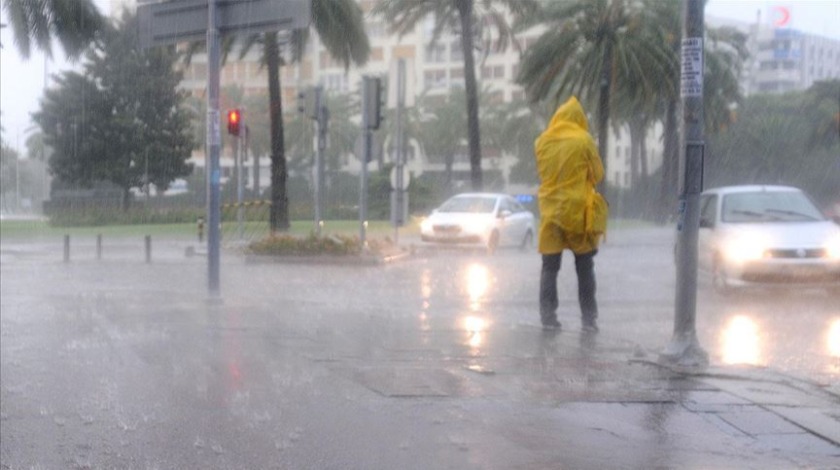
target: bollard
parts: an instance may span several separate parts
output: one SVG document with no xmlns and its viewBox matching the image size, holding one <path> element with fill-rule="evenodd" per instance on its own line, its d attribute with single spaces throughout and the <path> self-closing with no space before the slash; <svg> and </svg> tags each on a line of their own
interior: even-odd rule
<svg viewBox="0 0 840 470">
<path fill-rule="evenodd" d="M 97 255 L 97 259 L 100 260 L 102 259 L 102 235 L 98 233 L 97 238 L 96 251 Z"/>
<path fill-rule="evenodd" d="M 66 263 L 70 261 L 70 236 L 66 234 L 64 237 L 64 262 Z"/>
<path fill-rule="evenodd" d="M 199 217 L 197 220 L 198 240 L 200 243 L 203 242 L 204 234 L 204 221 L 203 217 Z"/>
<path fill-rule="evenodd" d="M 151 263 L 151 236 L 146 234 L 145 239 L 145 247 L 146 261 L 147 263 Z"/>
</svg>

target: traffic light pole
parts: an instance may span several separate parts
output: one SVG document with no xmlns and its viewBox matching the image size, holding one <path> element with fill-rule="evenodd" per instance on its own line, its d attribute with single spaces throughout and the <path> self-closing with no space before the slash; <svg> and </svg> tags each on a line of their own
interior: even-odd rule
<svg viewBox="0 0 840 470">
<path fill-rule="evenodd" d="M 317 86 L 314 88 L 315 124 L 315 150 L 316 150 L 314 166 L 314 213 L 315 233 L 320 236 L 323 223 L 323 193 L 324 151 L 326 144 L 325 138 L 326 130 L 326 108 L 322 102 L 323 98 L 323 86 Z"/>
<path fill-rule="evenodd" d="M 220 299 L 220 225 L 221 221 L 220 212 L 220 166 L 219 162 L 221 143 L 219 100 L 220 68 L 220 33 L 218 28 L 216 0 L 208 0 L 208 23 L 206 40 L 207 44 L 208 68 L 207 146 L 209 160 L 207 166 L 208 201 L 207 208 L 208 234 L 208 291 L 211 299 Z"/>
<path fill-rule="evenodd" d="M 243 193 L 244 189 L 243 180 L 243 172 L 244 168 L 242 144 L 243 139 L 241 135 L 236 137 L 236 146 L 235 158 L 237 177 L 237 220 L 238 240 L 242 240 L 244 235 L 243 224 Z"/>
<path fill-rule="evenodd" d="M 697 275 L 698 262 L 699 202 L 703 184 L 704 135 L 703 80 L 704 0 L 686 0 L 684 30 L 681 55 L 681 74 L 680 93 L 683 105 L 683 116 L 681 138 L 679 218 L 677 228 L 677 274 L 674 330 L 672 340 L 660 356 L 662 362 L 689 367 L 705 367 L 708 363 L 708 354 L 702 349 L 697 338 L 696 327 Z"/>
<path fill-rule="evenodd" d="M 399 59 L 397 67 L 397 95 L 396 118 L 397 122 L 395 162 L 395 170 L 396 182 L 394 190 L 393 215 L 394 237 L 394 243 L 399 245 L 399 229 L 407 215 L 403 213 L 404 200 L 405 194 L 403 176 L 403 170 L 405 162 L 404 147 L 403 122 L 403 115 L 405 104 L 405 59 Z"/>
<path fill-rule="evenodd" d="M 367 244 L 366 240 L 367 218 L 367 164 L 371 157 L 372 149 L 372 135 L 370 127 L 370 114 L 368 110 L 371 98 L 370 95 L 371 90 L 368 84 L 369 77 L 363 77 L 362 88 L 362 134 L 363 150 L 361 158 L 359 218 L 360 224 L 360 249 L 364 252 Z"/>
</svg>

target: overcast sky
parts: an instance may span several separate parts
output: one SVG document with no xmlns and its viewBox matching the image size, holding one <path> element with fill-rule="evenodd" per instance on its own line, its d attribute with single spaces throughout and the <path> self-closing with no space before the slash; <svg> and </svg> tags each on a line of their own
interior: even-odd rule
<svg viewBox="0 0 840 470">
<path fill-rule="evenodd" d="M 3 47 L 0 51 L 0 117 L 3 130 L 3 139 L 12 146 L 22 150 L 27 136 L 36 131 L 29 114 L 37 110 L 45 83 L 45 77 L 71 67 L 64 59 L 64 54 L 60 47 L 54 47 L 53 60 L 46 60 L 43 54 L 34 50 L 29 60 L 25 61 L 21 58 L 13 42 L 10 27 L 5 27 L 0 33 Z M 782 13 L 777 7 L 783 6 L 790 12 L 789 27 L 811 33 L 840 39 L 840 0 L 790 0 L 786 2 L 772 2 L 764 0 L 709 0 L 705 12 L 707 17 L 727 18 L 749 23 L 755 22 L 758 10 L 762 12 L 762 22 L 780 21 Z M 108 0 L 96 0 L 103 12 L 108 13 L 112 2 Z M 5 14 L 1 22 L 6 23 Z"/>
</svg>

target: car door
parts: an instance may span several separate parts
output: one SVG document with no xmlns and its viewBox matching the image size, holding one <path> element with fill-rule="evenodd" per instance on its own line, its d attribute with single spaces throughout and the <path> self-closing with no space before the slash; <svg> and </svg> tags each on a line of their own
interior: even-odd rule
<svg viewBox="0 0 840 470">
<path fill-rule="evenodd" d="M 504 228 L 506 241 L 505 243 L 509 245 L 516 245 L 520 243 L 524 237 L 527 226 L 527 218 L 523 207 L 516 201 L 509 197 L 503 198 L 502 208 L 507 214 L 504 220 Z"/>
</svg>

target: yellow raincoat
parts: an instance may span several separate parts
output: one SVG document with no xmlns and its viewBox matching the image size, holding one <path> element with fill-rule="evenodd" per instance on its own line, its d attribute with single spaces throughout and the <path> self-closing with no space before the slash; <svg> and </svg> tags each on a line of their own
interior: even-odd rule
<svg viewBox="0 0 840 470">
<path fill-rule="evenodd" d="M 583 108 L 575 97 L 571 97 L 558 108 L 546 130 L 536 139 L 535 148 L 537 170 L 541 182 L 538 193 L 540 216 L 540 224 L 538 249 L 541 254 L 554 254 L 569 249 L 578 254 L 586 253 L 597 249 L 600 239 L 605 234 L 608 211 L 607 203 L 594 187 L 603 179 L 603 166 L 593 139 L 589 133 L 587 121 Z"/>
</svg>

